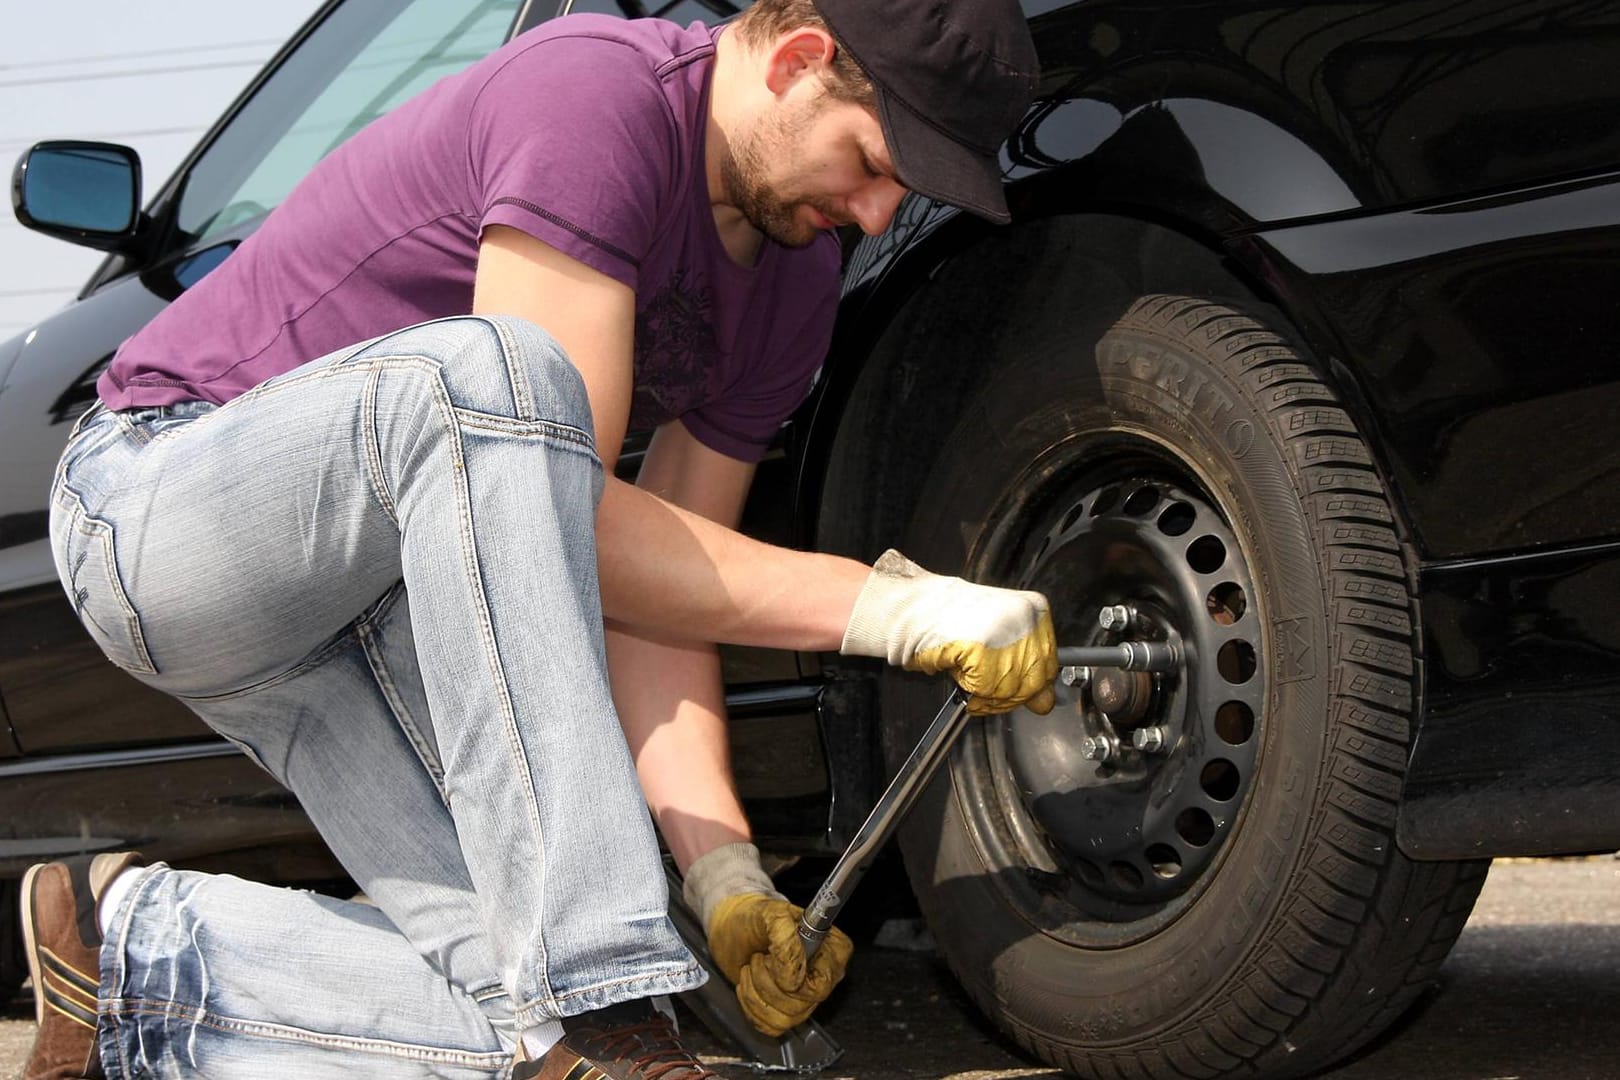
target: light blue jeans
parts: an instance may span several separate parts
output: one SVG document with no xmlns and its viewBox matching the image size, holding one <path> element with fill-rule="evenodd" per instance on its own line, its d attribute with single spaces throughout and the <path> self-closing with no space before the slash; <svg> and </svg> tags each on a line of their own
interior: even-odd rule
<svg viewBox="0 0 1620 1080">
<path fill-rule="evenodd" d="M 376 907 L 160 866 L 146 872 L 119 911 L 102 955 L 100 1051 L 109 1077 L 310 1078 L 505 1075 L 517 1031 L 618 1001 L 693 989 L 705 977 L 672 928 L 656 839 L 608 690 L 595 556 L 594 512 L 603 484 L 583 382 L 551 337 L 519 319 L 462 317 L 416 326 L 307 364 L 217 409 L 204 404 L 86 415 L 68 444 L 54 486 L 51 532 L 59 573 L 88 631 L 119 666 L 183 701 L 295 793 L 327 842 Z"/>
</svg>

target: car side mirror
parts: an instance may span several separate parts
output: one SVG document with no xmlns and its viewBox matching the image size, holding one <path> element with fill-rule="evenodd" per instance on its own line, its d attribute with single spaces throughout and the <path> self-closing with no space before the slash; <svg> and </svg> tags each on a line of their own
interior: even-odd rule
<svg viewBox="0 0 1620 1080">
<path fill-rule="evenodd" d="M 139 154 L 127 146 L 97 142 L 53 141 L 36 144 L 21 156 L 12 176 L 12 201 L 17 220 L 26 227 L 67 241 L 105 251 L 121 251 L 133 247 L 141 222 L 139 203 L 141 181 Z"/>
</svg>

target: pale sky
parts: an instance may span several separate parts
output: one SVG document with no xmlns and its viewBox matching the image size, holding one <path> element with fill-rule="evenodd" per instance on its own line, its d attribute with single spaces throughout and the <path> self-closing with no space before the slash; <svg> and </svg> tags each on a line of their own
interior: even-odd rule
<svg viewBox="0 0 1620 1080">
<path fill-rule="evenodd" d="M 232 0 L 60 0 L 54 3 L 3 0 L 6 33 L 0 35 L 0 160 L 7 188 L 16 159 L 31 143 L 53 137 L 123 142 L 140 152 L 143 166 L 143 206 L 209 126 L 275 51 L 320 5 L 320 0 L 267 0 L 247 4 Z M 100 253 L 36 234 L 17 224 L 7 197 L 0 219 L 0 341 L 22 331 L 72 299 L 102 257 Z"/>
</svg>

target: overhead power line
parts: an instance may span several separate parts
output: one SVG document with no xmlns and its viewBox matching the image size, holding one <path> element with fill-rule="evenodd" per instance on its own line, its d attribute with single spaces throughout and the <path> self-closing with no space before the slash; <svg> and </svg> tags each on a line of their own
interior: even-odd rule
<svg viewBox="0 0 1620 1080">
<path fill-rule="evenodd" d="M 264 62 L 261 58 L 201 64 L 126 69 L 108 72 L 53 76 L 44 76 L 22 80 L 0 81 L 0 88 L 26 87 L 56 83 L 72 83 L 130 77 L 173 74 L 178 73 L 246 67 L 258 67 Z"/>
<path fill-rule="evenodd" d="M 283 43 L 283 39 L 258 39 L 245 41 L 170 47 L 144 50 L 8 63 L 0 63 L 0 72 L 88 63 L 134 59 L 147 59 L 159 56 L 201 52 L 215 52 L 240 48 L 257 47 L 276 47 Z"/>
</svg>

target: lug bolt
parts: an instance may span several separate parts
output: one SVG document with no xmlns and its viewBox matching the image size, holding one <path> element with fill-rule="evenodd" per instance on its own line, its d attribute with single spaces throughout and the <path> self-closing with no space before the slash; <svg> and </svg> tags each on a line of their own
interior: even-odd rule
<svg viewBox="0 0 1620 1080">
<path fill-rule="evenodd" d="M 1065 666 L 1060 668 L 1058 675 L 1058 679 L 1063 685 L 1072 687 L 1077 686 L 1082 686 L 1089 682 L 1090 676 L 1090 668 L 1082 666 Z"/>
<path fill-rule="evenodd" d="M 1099 624 L 1102 629 L 1120 632 L 1127 630 L 1132 618 L 1132 611 L 1127 605 L 1110 605 L 1102 607 L 1099 613 Z"/>
<path fill-rule="evenodd" d="M 1087 760 L 1105 763 L 1114 757 L 1114 743 L 1107 735 L 1097 735 L 1084 737 L 1080 743 L 1081 756 Z"/>
<path fill-rule="evenodd" d="M 1132 744 L 1136 749 L 1145 753 L 1157 753 L 1165 749 L 1168 743 L 1168 733 L 1163 726 L 1155 725 L 1136 729 L 1132 735 Z"/>
</svg>

